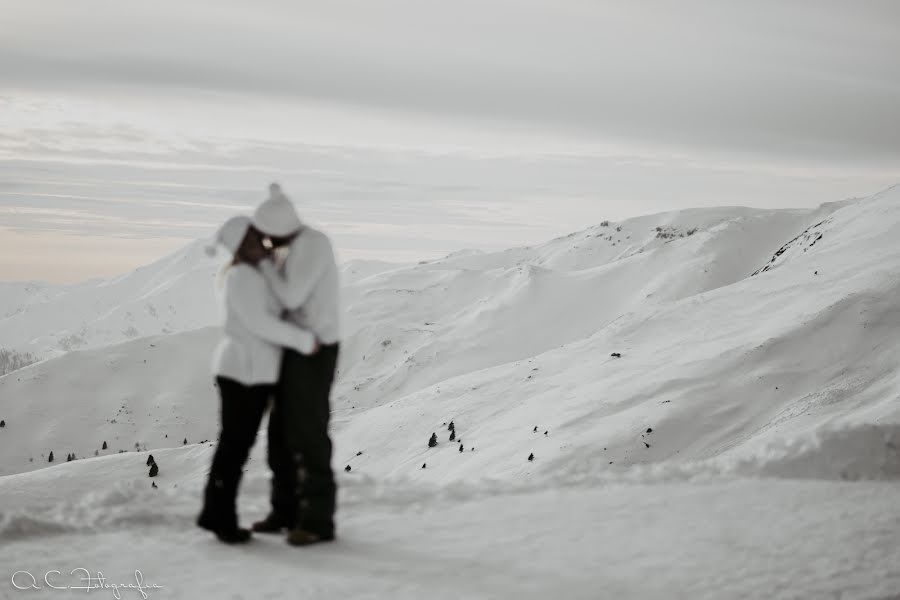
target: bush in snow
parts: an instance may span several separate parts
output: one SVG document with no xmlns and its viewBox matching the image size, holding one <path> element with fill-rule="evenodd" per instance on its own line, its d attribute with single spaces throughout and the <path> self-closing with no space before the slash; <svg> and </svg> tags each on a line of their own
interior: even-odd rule
<svg viewBox="0 0 900 600">
<path fill-rule="evenodd" d="M 104 441 L 102 445 L 102 450 L 107 450 L 108 446 L 106 441 Z"/>
<path fill-rule="evenodd" d="M 438 444 L 436 433 L 433 433 L 430 439 L 429 438 L 428 447 L 431 448 L 436 447 Z"/>
<path fill-rule="evenodd" d="M 150 454 L 147 459 L 146 464 L 148 466 L 155 464 L 155 460 L 152 454 Z"/>
<path fill-rule="evenodd" d="M 54 455 L 52 451 L 51 451 L 48 458 L 48 462 L 51 462 L 51 464 L 54 460 Z"/>
<path fill-rule="evenodd" d="M 528 461 L 533 461 L 534 459 L 535 458 L 533 453 L 530 453 L 528 459 Z"/>
<path fill-rule="evenodd" d="M 0 376 L 7 374 L 14 371 L 25 367 L 38 361 L 38 358 L 29 353 L 23 353 L 5 349 L 0 349 Z"/>
<path fill-rule="evenodd" d="M 5 428 L 6 425 L 5 420 L 0 420 L 0 428 Z"/>
<path fill-rule="evenodd" d="M 453 442 L 456 438 L 456 434 L 454 429 L 453 432 L 452 430 L 449 437 L 449 441 Z"/>
<path fill-rule="evenodd" d="M 158 474 L 159 470 L 158 465 L 154 462 L 151 466 L 149 473 L 149 477 L 156 477 Z"/>
</svg>

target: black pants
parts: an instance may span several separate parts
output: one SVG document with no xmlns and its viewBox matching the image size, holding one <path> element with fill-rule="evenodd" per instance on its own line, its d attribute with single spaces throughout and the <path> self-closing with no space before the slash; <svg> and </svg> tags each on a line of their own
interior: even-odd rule
<svg viewBox="0 0 900 600">
<path fill-rule="evenodd" d="M 322 346 L 314 356 L 305 356 L 291 350 L 284 350 L 280 379 L 275 391 L 273 406 L 269 419 L 268 438 L 268 461 L 273 473 L 271 502 L 273 515 L 290 527 L 299 527 L 321 535 L 333 535 L 336 504 L 336 486 L 332 469 L 332 444 L 328 431 L 330 416 L 330 394 L 338 358 L 338 344 Z"/>
<path fill-rule="evenodd" d="M 229 378 L 217 377 L 217 382 L 221 399 L 221 428 L 204 495 L 204 505 L 201 517 L 223 529 L 237 528 L 236 497 L 244 466 L 256 437 L 264 411 L 273 392 L 273 387 L 268 385 L 246 386 Z"/>
</svg>

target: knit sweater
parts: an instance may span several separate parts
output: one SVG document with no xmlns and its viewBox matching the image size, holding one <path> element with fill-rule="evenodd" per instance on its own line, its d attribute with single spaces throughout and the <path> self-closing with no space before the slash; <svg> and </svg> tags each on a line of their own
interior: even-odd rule
<svg viewBox="0 0 900 600">
<path fill-rule="evenodd" d="M 256 269 L 246 264 L 239 264 L 229 268 L 225 276 L 224 291 L 225 322 L 223 328 L 224 336 L 215 351 L 213 361 L 213 373 L 218 376 L 226 377 L 247 385 L 270 384 L 278 381 L 283 347 L 291 348 L 305 354 L 311 353 L 317 339 L 310 331 L 280 318 L 282 307 L 273 295 L 262 274 Z"/>
<path fill-rule="evenodd" d="M 340 338 L 339 275 L 331 242 L 325 234 L 305 225 L 297 236 L 290 244 L 282 272 L 269 260 L 262 261 L 259 266 L 279 302 L 289 311 L 289 319 L 297 325 L 312 332 L 321 344 L 336 344 Z"/>
</svg>

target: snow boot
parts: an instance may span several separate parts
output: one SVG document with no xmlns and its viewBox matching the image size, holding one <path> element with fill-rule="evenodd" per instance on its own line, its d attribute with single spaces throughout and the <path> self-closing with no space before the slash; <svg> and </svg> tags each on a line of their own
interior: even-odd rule
<svg viewBox="0 0 900 600">
<path fill-rule="evenodd" d="M 307 546 L 319 543 L 333 541 L 335 537 L 333 532 L 325 532 L 319 533 L 300 528 L 294 528 L 287 534 L 287 543 L 294 546 Z"/>
<path fill-rule="evenodd" d="M 284 530 L 290 528 L 287 521 L 274 513 L 270 513 L 265 519 L 253 523 L 251 528 L 253 532 L 269 534 L 276 534 L 280 533 Z"/>
<path fill-rule="evenodd" d="M 220 520 L 215 518 L 208 513 L 204 512 L 198 517 L 197 522 L 198 526 L 211 532 L 222 542 L 228 544 L 237 544 L 249 542 L 251 538 L 251 532 L 246 529 L 238 527 L 235 523 L 224 523 Z"/>
</svg>

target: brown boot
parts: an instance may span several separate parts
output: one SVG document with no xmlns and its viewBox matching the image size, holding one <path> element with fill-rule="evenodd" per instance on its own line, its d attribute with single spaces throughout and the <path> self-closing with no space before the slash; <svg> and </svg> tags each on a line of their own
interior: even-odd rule
<svg viewBox="0 0 900 600">
<path fill-rule="evenodd" d="M 295 528 L 290 530 L 287 536 L 287 543 L 294 546 L 307 546 L 318 543 L 331 541 L 335 540 L 334 533 L 326 534 L 320 534 L 300 528 Z"/>
</svg>

